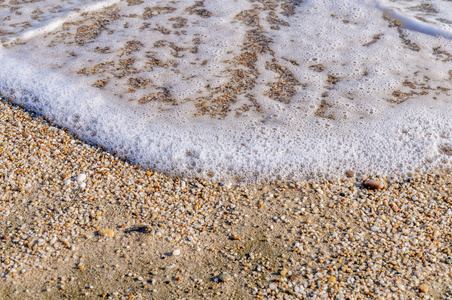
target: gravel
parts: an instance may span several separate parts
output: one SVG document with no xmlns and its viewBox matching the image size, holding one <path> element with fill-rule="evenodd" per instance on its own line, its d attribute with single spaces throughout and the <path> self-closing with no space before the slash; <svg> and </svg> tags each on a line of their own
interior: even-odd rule
<svg viewBox="0 0 452 300">
<path fill-rule="evenodd" d="M 373 174 L 349 177 L 344 168 L 344 178 L 334 181 L 326 180 L 255 185 L 229 185 L 205 180 L 170 177 L 123 161 L 95 146 L 83 143 L 68 131 L 3 100 L 0 105 L 0 296 L 5 299 L 24 299 L 77 298 L 83 295 L 116 299 L 224 298 L 255 299 L 452 299 L 451 256 L 452 175 L 445 170 L 424 174 L 413 174 L 409 177 L 379 178 Z M 363 184 L 366 180 L 377 180 L 385 183 L 384 187 L 376 189 Z M 230 280 L 235 284 L 223 284 Z"/>
</svg>

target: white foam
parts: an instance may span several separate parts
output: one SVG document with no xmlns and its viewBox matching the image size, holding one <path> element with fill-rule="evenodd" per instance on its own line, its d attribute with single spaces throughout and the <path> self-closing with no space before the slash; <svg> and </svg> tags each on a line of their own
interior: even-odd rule
<svg viewBox="0 0 452 300">
<path fill-rule="evenodd" d="M 434 36 L 440 35 L 448 39 L 452 39 L 452 19 L 451 17 L 452 5 L 451 1 L 443 0 L 421 2 L 419 1 L 413 1 L 401 0 L 397 1 L 377 0 L 377 7 L 378 7 L 388 13 L 393 17 L 401 21 L 406 28 Z"/>
<path fill-rule="evenodd" d="M 27 40 L 52 31 L 57 29 L 62 26 L 66 22 L 70 22 L 82 14 L 91 12 L 99 10 L 117 3 L 121 0 L 104 0 L 96 3 L 88 4 L 77 7 L 77 11 L 71 11 L 65 14 L 60 15 L 57 19 L 51 20 L 46 21 L 31 29 L 25 30 L 9 39 L 8 42 L 13 42 L 19 40 L 22 42 Z"/>
<path fill-rule="evenodd" d="M 14 2 L 10 5 L 6 4 L 2 7 L 10 8 L 9 12 L 5 9 L 0 13 L 0 17 L 3 21 L 0 27 L 0 33 L 2 29 L 10 32 L 8 42 L 12 42 L 18 40 L 24 41 L 29 39 L 52 31 L 60 27 L 66 22 L 70 22 L 82 14 L 92 12 L 115 4 L 122 0 L 97 0 L 93 1 L 83 0 L 72 1 L 64 0 L 62 1 L 46 1 L 45 4 L 34 2 L 23 4 L 19 2 Z"/>
<path fill-rule="evenodd" d="M 230 2 L 214 0 L 201 3 L 190 0 L 179 0 L 169 4 L 165 1 L 125 2 L 98 1 L 91 7 L 83 1 L 44 13 L 40 21 L 23 31 L 11 26 L 12 20 L 0 22 L 3 47 L 0 51 L 0 92 L 16 101 L 38 111 L 81 136 L 141 165 L 176 175 L 208 177 L 217 180 L 238 180 L 253 181 L 283 179 L 301 179 L 323 175 L 335 177 L 350 168 L 363 173 L 394 174 L 452 165 L 450 153 L 452 121 L 452 55 L 452 47 L 445 35 L 438 37 L 395 27 L 373 1 L 276 1 L 273 11 L 261 3 L 245 0 Z M 23 13 L 16 18 L 24 18 L 33 11 L 25 4 L 17 8 Z M 56 2 L 45 0 L 42 7 L 54 7 Z M 250 82 L 248 89 L 240 85 L 241 79 Z M 276 89 L 282 82 L 287 91 Z M 290 12 L 290 3 L 299 3 Z M 139 99 L 151 99 L 141 105 Z M 238 63 L 238 58 L 245 59 L 245 63 Z M 404 11 L 399 7 L 393 11 Z"/>
</svg>

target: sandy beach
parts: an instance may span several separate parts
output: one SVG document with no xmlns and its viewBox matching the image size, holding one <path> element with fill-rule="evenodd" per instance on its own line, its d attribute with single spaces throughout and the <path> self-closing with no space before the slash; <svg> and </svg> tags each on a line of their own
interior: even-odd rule
<svg viewBox="0 0 452 300">
<path fill-rule="evenodd" d="M 320 1 L 280 0 L 200 1 L 86 0 L 0 1 L 0 91 L 0 148 L 0 299 L 427 299 L 452 299 L 452 173 L 445 167 L 452 167 L 452 28 L 451 1 Z M 202 177 L 180 179 L 173 174 Z M 243 181 L 272 183 L 234 184 Z M 87 142 L 75 134 L 112 150 Z M 282 177 L 297 180 L 274 182 Z M 381 177 L 398 172 L 404 176 Z M 228 177 L 233 183 L 218 181 Z"/>
<path fill-rule="evenodd" d="M 452 299 L 451 281 L 452 269 L 450 224 L 452 212 L 450 208 L 452 176 L 445 171 L 428 174 L 417 174 L 404 178 L 375 178 L 369 175 L 359 177 L 344 169 L 344 179 L 333 181 L 288 182 L 263 185 L 231 185 L 196 179 L 173 178 L 124 162 L 99 148 L 84 143 L 65 130 L 4 100 L 0 101 L 0 299 L 93 299 L 98 298 L 121 299 Z M 363 184 L 366 179 L 376 180 L 382 187 Z"/>
</svg>

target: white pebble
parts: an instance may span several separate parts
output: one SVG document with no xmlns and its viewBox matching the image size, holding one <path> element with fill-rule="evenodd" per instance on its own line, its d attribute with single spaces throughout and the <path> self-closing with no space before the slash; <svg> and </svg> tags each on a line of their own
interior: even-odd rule
<svg viewBox="0 0 452 300">
<path fill-rule="evenodd" d="M 86 181 L 86 175 L 82 173 L 78 175 L 76 179 L 76 181 L 80 183 L 84 181 L 85 179 Z"/>
<path fill-rule="evenodd" d="M 172 254 L 173 256 L 177 256 L 181 254 L 181 251 L 178 249 L 177 249 L 173 251 Z"/>
</svg>

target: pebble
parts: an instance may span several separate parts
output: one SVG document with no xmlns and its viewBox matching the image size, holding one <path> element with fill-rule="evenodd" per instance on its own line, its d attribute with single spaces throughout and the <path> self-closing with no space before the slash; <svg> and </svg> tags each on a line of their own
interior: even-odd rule
<svg viewBox="0 0 452 300">
<path fill-rule="evenodd" d="M 372 226 L 371 229 L 372 231 L 376 232 L 380 230 L 380 228 L 376 226 Z"/>
<path fill-rule="evenodd" d="M 377 180 L 365 180 L 363 184 L 366 188 L 373 189 L 383 189 L 385 187 L 385 183 L 381 181 Z"/>
<path fill-rule="evenodd" d="M 79 174 L 76 178 L 76 181 L 79 183 L 81 183 L 86 180 L 87 176 L 84 174 L 83 173 Z"/>
<path fill-rule="evenodd" d="M 179 256 L 181 254 L 181 250 L 177 249 L 175 249 L 172 253 L 173 256 Z"/>
<path fill-rule="evenodd" d="M 424 293 L 428 293 L 429 291 L 429 287 L 428 285 L 424 283 L 425 284 L 421 284 L 418 288 L 419 292 Z"/>
<path fill-rule="evenodd" d="M 331 276 L 328 278 L 328 282 L 334 283 L 335 281 L 336 283 L 336 277 L 335 276 Z"/>
<path fill-rule="evenodd" d="M 344 300 L 345 298 L 345 296 L 341 293 L 340 293 L 336 295 L 336 300 Z"/>
<path fill-rule="evenodd" d="M 103 236 L 112 237 L 116 234 L 115 233 L 113 230 L 109 229 L 105 229 L 107 228 L 98 230 L 98 235 Z"/>
<path fill-rule="evenodd" d="M 221 274 L 218 277 L 218 279 L 219 281 L 224 283 L 225 282 L 231 281 L 233 278 L 229 273 L 225 272 Z"/>
<path fill-rule="evenodd" d="M 354 177 L 355 174 L 353 174 L 355 173 L 349 170 L 348 169 L 345 173 L 347 177 L 351 178 Z"/>
</svg>

